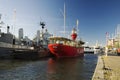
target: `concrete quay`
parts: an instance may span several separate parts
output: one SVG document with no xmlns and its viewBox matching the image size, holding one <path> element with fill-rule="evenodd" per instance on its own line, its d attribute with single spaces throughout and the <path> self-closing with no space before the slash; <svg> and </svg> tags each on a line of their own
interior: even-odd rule
<svg viewBox="0 0 120 80">
<path fill-rule="evenodd" d="M 92 78 L 92 80 L 120 80 L 120 56 L 112 55 L 107 55 L 109 56 L 101 55 L 103 56 L 98 56 L 98 60 L 96 68 L 94 74 Z"/>
</svg>

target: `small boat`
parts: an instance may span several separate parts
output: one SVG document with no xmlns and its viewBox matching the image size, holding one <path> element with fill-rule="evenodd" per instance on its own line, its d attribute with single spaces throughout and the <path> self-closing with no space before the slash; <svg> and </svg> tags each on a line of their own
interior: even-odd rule
<svg viewBox="0 0 120 80">
<path fill-rule="evenodd" d="M 87 53 L 94 54 L 94 48 L 93 47 L 85 46 L 84 49 L 84 53 Z"/>
<path fill-rule="evenodd" d="M 94 50 L 94 54 L 101 53 L 102 51 L 100 47 L 95 47 Z"/>
<path fill-rule="evenodd" d="M 50 51 L 54 56 L 59 58 L 60 57 L 71 57 L 84 56 L 84 47 L 82 46 L 84 43 L 84 42 L 80 40 L 81 41 L 77 41 L 75 40 L 77 36 L 76 30 L 75 27 L 72 31 L 71 37 L 73 38 L 71 39 L 70 39 L 63 37 L 50 37 L 50 44 L 49 42 L 48 47 Z"/>
</svg>

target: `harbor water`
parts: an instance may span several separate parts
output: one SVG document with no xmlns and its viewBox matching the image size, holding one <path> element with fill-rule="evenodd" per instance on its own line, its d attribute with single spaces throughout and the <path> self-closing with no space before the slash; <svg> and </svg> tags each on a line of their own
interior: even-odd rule
<svg viewBox="0 0 120 80">
<path fill-rule="evenodd" d="M 84 54 L 84 57 L 80 58 L 82 57 L 72 58 L 64 58 L 58 59 L 48 58 L 37 60 L 31 61 L 33 60 L 26 61 L 28 60 L 0 60 L 0 80 L 91 80 L 97 63 L 97 55 L 93 54 Z"/>
</svg>

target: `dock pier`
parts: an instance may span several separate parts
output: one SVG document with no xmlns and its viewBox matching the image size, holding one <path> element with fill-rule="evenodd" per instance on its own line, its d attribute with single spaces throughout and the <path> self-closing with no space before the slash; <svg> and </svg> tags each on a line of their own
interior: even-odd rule
<svg viewBox="0 0 120 80">
<path fill-rule="evenodd" d="M 97 63 L 94 74 L 93 75 L 92 80 L 97 80 L 102 79 L 100 80 L 104 79 L 103 72 L 103 63 L 102 56 L 99 56 L 98 59 Z"/>
<path fill-rule="evenodd" d="M 120 78 L 120 56 L 114 55 L 107 55 L 109 56 L 101 55 L 103 56 L 98 56 L 98 60 L 96 68 L 94 72 L 94 74 L 92 78 L 92 80 L 119 80 Z"/>
</svg>

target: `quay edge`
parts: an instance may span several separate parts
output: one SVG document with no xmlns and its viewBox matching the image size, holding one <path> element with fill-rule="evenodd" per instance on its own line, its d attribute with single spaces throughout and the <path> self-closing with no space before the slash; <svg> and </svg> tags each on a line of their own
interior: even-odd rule
<svg viewBox="0 0 120 80">
<path fill-rule="evenodd" d="M 103 64 L 102 56 L 98 56 L 98 59 L 96 67 L 93 75 L 92 80 L 100 80 L 98 79 L 103 80 L 104 80 L 103 69 L 104 65 Z"/>
<path fill-rule="evenodd" d="M 98 61 L 94 74 L 92 78 L 92 80 L 119 80 L 120 78 L 120 66 L 119 61 L 120 63 L 120 57 L 114 54 L 115 55 L 109 55 L 107 56 L 103 55 L 98 57 Z"/>
</svg>

